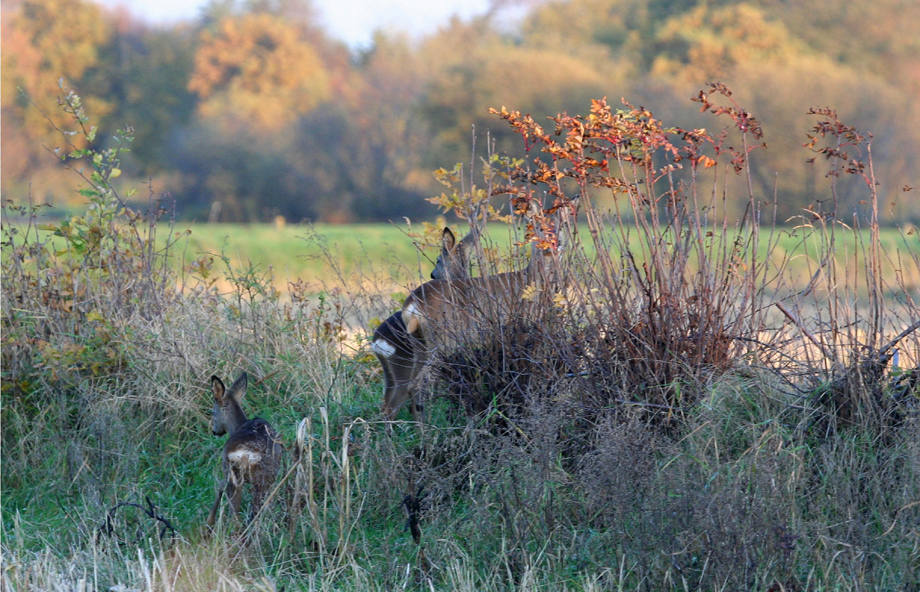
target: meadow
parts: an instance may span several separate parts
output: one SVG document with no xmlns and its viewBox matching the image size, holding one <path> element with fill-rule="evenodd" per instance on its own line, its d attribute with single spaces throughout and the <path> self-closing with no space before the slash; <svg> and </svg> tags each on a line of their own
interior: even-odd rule
<svg viewBox="0 0 920 592">
<path fill-rule="evenodd" d="M 634 138 L 666 136 L 641 114 L 598 113 L 594 119 L 561 118 L 565 141 L 544 137 L 546 151 L 564 156 L 567 174 L 623 190 L 618 196 L 638 215 L 616 219 L 594 210 L 585 193 L 563 186 L 538 158 L 509 172 L 523 229 L 491 225 L 475 269 L 522 267 L 523 261 L 505 246 L 524 239 L 551 252 L 552 264 L 526 289 L 516 313 L 500 324 L 486 319 L 444 328 L 458 345 L 438 357 L 418 391 L 427 408 L 424 424 L 410 421 L 405 410 L 391 423 L 381 418 L 381 371 L 360 331 L 398 307 L 400 293 L 429 274 L 435 250 L 421 256 L 407 236 L 391 227 L 197 226 L 187 233 L 125 206 L 108 184 L 104 159 L 88 191 L 92 206 L 68 220 L 46 220 L 28 207 L 4 206 L 2 375 L 2 589 L 7 590 L 403 590 L 916 590 L 920 585 L 920 252 L 915 234 L 880 229 L 874 185 L 857 234 L 833 212 L 822 212 L 800 228 L 777 229 L 760 224 L 762 203 L 752 198 L 750 218 L 700 217 L 701 208 L 657 168 L 649 152 L 620 156 L 635 165 L 625 183 L 590 155 L 608 148 L 613 131 Z M 244 370 L 250 377 L 243 410 L 272 422 L 284 443 L 282 467 L 263 513 L 235 518 L 224 505 L 212 532 L 204 523 L 221 479 L 221 439 L 210 435 L 211 375 L 229 384 Z M 493 195 L 457 190 L 446 209 L 473 224 Z M 531 179 L 560 201 L 544 205 Z"/>
<path fill-rule="evenodd" d="M 388 223 L 333 225 L 328 224 L 288 223 L 281 226 L 269 223 L 235 224 L 177 224 L 172 230 L 189 233 L 176 250 L 175 265 L 177 272 L 203 256 L 214 257 L 217 267 L 250 268 L 263 273 L 271 272 L 273 285 L 285 292 L 288 283 L 301 280 L 318 288 L 335 274 L 353 278 L 357 276 L 380 276 L 388 279 L 391 286 L 410 289 L 426 279 L 438 253 L 440 230 L 445 224 L 461 235 L 468 231 L 467 222 L 447 221 L 442 217 L 435 222 L 407 226 Z M 790 226 L 774 228 L 777 239 L 774 243 L 760 245 L 759 257 L 788 262 L 786 266 L 791 277 L 807 281 L 820 263 L 822 255 L 821 232 L 812 225 Z M 914 252 L 920 245 L 920 234 L 908 228 L 888 227 L 879 230 L 879 247 L 887 253 Z M 870 239 L 869 230 L 841 233 L 836 250 L 841 267 L 849 260 L 854 260 Z M 515 250 L 524 233 L 493 223 L 490 234 L 493 248 L 504 254 Z M 885 267 L 884 284 L 895 285 L 897 280 L 894 274 L 910 274 L 911 270 L 892 266 Z M 910 286 L 920 285 L 920 278 L 907 276 L 902 279 Z M 635 235 L 630 244 L 634 249 L 641 239 Z M 590 242 L 586 247 L 589 256 L 594 256 Z M 583 222 L 582 240 L 589 234 Z"/>
</svg>

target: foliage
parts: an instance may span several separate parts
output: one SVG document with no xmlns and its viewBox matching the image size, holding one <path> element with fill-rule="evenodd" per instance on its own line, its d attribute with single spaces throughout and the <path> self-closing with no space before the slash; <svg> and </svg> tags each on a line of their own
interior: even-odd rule
<svg viewBox="0 0 920 592">
<path fill-rule="evenodd" d="M 260 13 L 226 18 L 203 32 L 200 46 L 195 56 L 195 67 L 187 86 L 200 97 L 199 112 L 206 118 L 224 117 L 232 121 L 239 119 L 274 133 L 317 106 L 328 96 L 328 75 L 316 50 L 300 38 L 298 29 L 278 16 Z"/>
<path fill-rule="evenodd" d="M 2 59 L 2 109 L 3 124 L 2 145 L 4 156 L 3 177 L 5 185 L 11 179 L 27 179 L 40 163 L 43 155 L 41 146 L 55 140 L 56 134 L 52 125 L 62 125 L 65 120 L 56 108 L 57 85 L 65 76 L 69 84 L 82 83 L 99 63 L 101 53 L 111 36 L 112 26 L 98 5 L 81 0 L 70 2 L 54 0 L 29 0 L 22 3 L 14 13 L 4 12 L 2 23 L 3 44 Z M 112 101 L 98 94 L 90 94 L 83 99 L 95 113 L 104 114 L 112 108 Z M 46 116 L 52 118 L 50 127 L 45 120 Z M 54 193 L 60 195 L 60 187 L 55 187 Z"/>
<path fill-rule="evenodd" d="M 326 36 L 306 1 L 215 1 L 196 22 L 155 27 L 82 1 L 30 0 L 10 5 L 3 18 L 3 195 L 12 195 L 30 186 L 38 202 L 70 207 L 81 204 L 57 163 L 40 148 L 55 136 L 52 128 L 30 105 L 34 102 L 61 124 L 52 107 L 57 81 L 64 76 L 108 129 L 134 126 L 139 148 L 123 161 L 126 182 L 153 179 L 156 188 L 174 194 L 181 217 L 216 221 L 271 221 L 277 216 L 335 222 L 425 217 L 421 199 L 440 190 L 430 171 L 447 163 L 466 161 L 470 138 L 514 159 L 523 156 L 511 130 L 490 119 L 487 109 L 511 105 L 537 119 L 564 111 L 573 112 L 593 98 L 627 96 L 687 130 L 704 126 L 685 101 L 704 81 L 727 81 L 771 129 L 795 130 L 807 127 L 809 107 L 833 104 L 844 118 L 874 134 L 876 175 L 893 187 L 909 185 L 918 166 L 920 110 L 912 99 L 918 93 L 917 5 L 909 0 L 843 1 L 720 0 L 707 2 L 592 0 L 535 3 L 511 26 L 505 2 L 467 23 L 457 19 L 417 42 L 379 31 L 371 48 L 355 54 Z M 765 138 L 770 150 L 751 167 L 752 182 L 762 194 L 776 197 L 779 220 L 788 220 L 810 206 L 821 179 L 799 156 L 803 138 L 785 133 Z M 902 220 L 920 219 L 920 206 L 893 193 L 882 197 Z M 852 214 L 861 198 L 858 184 L 840 184 L 841 211 Z M 729 207 L 736 219 L 744 213 L 745 200 L 731 196 Z"/>
</svg>

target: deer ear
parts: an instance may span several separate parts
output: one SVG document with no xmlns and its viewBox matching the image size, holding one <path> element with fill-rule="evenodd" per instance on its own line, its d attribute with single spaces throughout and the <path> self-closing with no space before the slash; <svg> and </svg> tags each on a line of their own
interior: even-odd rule
<svg viewBox="0 0 920 592">
<path fill-rule="evenodd" d="M 229 393 L 238 403 L 246 392 L 248 384 L 248 376 L 246 372 L 243 372 L 232 385 L 229 390 Z"/>
<path fill-rule="evenodd" d="M 447 227 L 445 227 L 442 234 L 442 248 L 448 251 L 452 251 L 454 249 L 456 241 L 455 237 L 451 230 Z"/>
<path fill-rule="evenodd" d="M 478 243 L 480 236 L 480 229 L 474 225 L 460 242 L 460 244 L 465 246 L 470 247 L 474 246 L 477 241 Z"/>
<path fill-rule="evenodd" d="M 218 402 L 222 400 L 224 396 L 226 390 L 224 385 L 220 378 L 215 375 L 212 375 L 211 380 L 211 387 L 214 398 Z"/>
</svg>

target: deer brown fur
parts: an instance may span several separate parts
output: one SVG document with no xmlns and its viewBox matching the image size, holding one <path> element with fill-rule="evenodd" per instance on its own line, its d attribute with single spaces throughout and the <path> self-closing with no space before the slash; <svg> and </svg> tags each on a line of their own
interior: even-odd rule
<svg viewBox="0 0 920 592">
<path fill-rule="evenodd" d="M 416 362 L 416 352 L 417 346 L 404 325 L 402 310 L 386 319 L 374 332 L 371 347 L 383 367 L 384 373 L 384 395 L 383 414 L 388 419 L 393 419 L 400 408 L 409 402 L 412 415 L 416 421 L 422 421 L 423 407 L 416 395 L 416 383 L 422 366 Z M 447 281 L 468 278 L 471 253 L 479 239 L 479 230 L 475 228 L 458 242 L 450 228 L 443 228 L 441 251 L 431 276 L 434 279 Z"/>
<path fill-rule="evenodd" d="M 251 516 L 257 515 L 274 483 L 280 463 L 281 447 L 278 435 L 268 422 L 259 418 L 247 419 L 241 405 L 241 400 L 247 390 L 248 378 L 245 371 L 227 390 L 218 376 L 211 376 L 211 387 L 214 399 L 212 414 L 212 433 L 217 436 L 230 434 L 222 453 L 222 463 L 225 482 L 218 492 L 207 521 L 209 528 L 214 526 L 223 494 L 227 495 L 234 515 L 241 511 L 242 486 L 249 483 L 252 491 Z"/>
<path fill-rule="evenodd" d="M 417 376 L 430 365 L 438 351 L 449 352 L 467 343 L 476 343 L 483 335 L 483 331 L 493 330 L 513 319 L 528 317 L 540 304 L 525 302 L 524 295 L 528 285 L 540 290 L 550 276 L 552 254 L 550 250 L 538 251 L 535 247 L 527 269 L 490 276 L 451 280 L 439 279 L 430 281 L 416 288 L 404 302 L 402 313 L 403 328 L 413 343 L 414 365 L 413 373 Z"/>
</svg>

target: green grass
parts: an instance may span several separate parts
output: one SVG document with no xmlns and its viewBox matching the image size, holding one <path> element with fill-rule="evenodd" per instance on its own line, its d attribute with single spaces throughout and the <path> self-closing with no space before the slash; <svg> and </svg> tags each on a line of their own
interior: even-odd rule
<svg viewBox="0 0 920 592">
<path fill-rule="evenodd" d="M 228 270 L 221 260 L 224 256 L 233 269 L 253 269 L 263 274 L 271 270 L 276 288 L 286 292 L 288 282 L 301 279 L 308 283 L 333 283 L 339 279 L 384 278 L 389 285 L 413 286 L 426 279 L 438 254 L 437 237 L 431 234 L 426 244 L 424 238 L 408 236 L 406 227 L 389 224 L 308 225 L 290 224 L 278 229 L 274 224 L 178 224 L 172 229 L 179 242 L 172 250 L 175 268 L 190 264 L 201 257 L 213 257 L 216 271 L 221 275 Z M 823 234 L 810 227 L 778 228 L 774 249 L 766 244 L 766 232 L 762 230 L 758 258 L 775 262 L 788 258 L 789 278 L 806 283 L 820 263 L 825 248 Z M 920 251 L 920 233 L 903 234 L 896 228 L 885 228 L 880 231 L 880 245 L 887 254 Z M 837 231 L 836 257 L 842 262 L 856 257 L 861 248 L 854 233 Z M 508 252 L 515 239 L 503 235 L 502 227 L 496 225 L 493 236 L 495 247 L 501 252 Z M 895 285 L 895 265 L 886 265 L 883 281 Z M 906 285 L 920 286 L 920 279 L 907 274 Z M 166 226 L 161 224 L 158 239 L 163 244 Z M 588 257 L 593 256 L 593 246 L 586 240 Z M 423 232 L 422 226 L 417 224 L 410 229 L 414 233 Z M 465 232 L 464 228 L 452 222 L 452 228 Z M 634 235 L 631 242 L 637 246 L 641 239 Z M 862 234 L 868 246 L 869 234 L 865 230 Z M 334 262 L 336 269 L 330 269 L 330 261 Z M 583 226 L 583 236 L 587 239 L 587 232 Z"/>
<path fill-rule="evenodd" d="M 330 270 L 309 227 L 290 224 L 279 230 L 272 224 L 194 224 L 189 227 L 188 246 L 180 249 L 187 264 L 203 254 L 224 255 L 235 266 L 255 265 L 264 272 L 270 265 L 277 281 L 281 283 L 300 278 L 308 282 L 329 280 Z M 367 273 L 371 270 L 387 275 L 402 284 L 417 282 L 419 277 L 425 279 L 438 252 L 436 246 L 429 246 L 421 253 L 403 229 L 387 224 L 321 225 L 312 226 L 316 236 L 322 238 L 347 279 L 357 272 Z M 791 277 L 807 281 L 817 268 L 823 248 L 820 234 L 810 228 L 779 228 L 775 249 L 770 250 L 765 243 L 760 245 L 759 258 L 777 261 L 788 258 Z M 904 236 L 897 229 L 887 228 L 880 232 L 880 244 L 887 253 L 920 249 L 920 232 Z M 854 234 L 837 232 L 837 256 L 841 261 L 855 256 L 859 247 Z M 500 249 L 508 249 L 513 241 L 498 235 L 496 245 Z M 886 276 L 885 280 L 892 284 L 895 276 Z M 915 283 L 920 286 L 920 278 L 914 278 Z M 868 230 L 863 235 L 868 242 Z M 637 245 L 640 238 L 634 237 Z"/>
<path fill-rule="evenodd" d="M 188 246 L 182 249 L 186 264 L 206 253 L 227 257 L 234 266 L 254 265 L 265 271 L 271 266 L 277 278 L 284 281 L 300 278 L 310 282 L 327 278 L 330 271 L 323 257 L 321 246 L 323 242 L 345 274 L 353 274 L 369 262 L 379 267 L 401 269 L 403 274 L 420 258 L 412 239 L 402 229 L 388 224 L 326 225 L 305 226 L 289 224 L 280 229 L 271 224 L 194 224 L 189 227 Z M 432 248 L 426 252 L 435 259 L 438 253 Z M 323 238 L 321 242 L 314 241 L 314 236 Z"/>
</svg>

